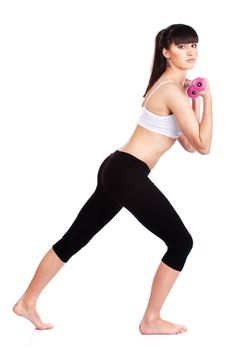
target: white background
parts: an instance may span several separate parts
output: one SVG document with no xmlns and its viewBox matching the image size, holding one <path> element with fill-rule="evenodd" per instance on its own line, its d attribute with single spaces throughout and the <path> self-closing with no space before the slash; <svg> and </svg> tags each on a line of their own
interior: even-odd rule
<svg viewBox="0 0 233 350">
<path fill-rule="evenodd" d="M 6 342 L 3 349 L 124 349 L 191 349 L 216 347 L 231 348 L 232 279 L 232 192 L 230 163 L 232 158 L 232 94 L 231 90 L 232 70 L 231 17 L 230 2 L 213 3 L 206 2 L 134 0 L 36 1 L 5 1 L 0 1 L 0 89 L 1 209 L 1 247 L 0 251 L 1 281 L 0 316 L 1 342 Z M 180 336 L 142 336 L 137 329 L 148 301 L 152 279 L 165 249 L 164 243 L 147 230 L 128 212 L 124 209 L 76 255 L 64 267 L 43 292 L 38 303 L 38 309 L 44 322 L 51 322 L 56 326 L 52 331 L 37 332 L 31 323 L 13 314 L 11 308 L 22 294 L 30 281 L 40 260 L 51 246 L 65 233 L 96 186 L 96 175 L 100 164 L 106 156 L 124 144 L 133 132 L 140 109 L 143 94 L 148 82 L 154 49 L 154 39 L 158 31 L 172 23 L 183 23 L 193 26 L 199 35 L 199 59 L 194 69 L 188 72 L 187 78 L 208 77 L 213 97 L 214 119 L 214 131 L 211 153 L 205 156 L 185 152 L 178 143 L 164 156 L 149 176 L 174 205 L 193 237 L 194 246 L 186 264 L 164 306 L 162 315 L 165 319 L 187 325 L 190 331 Z"/>
</svg>

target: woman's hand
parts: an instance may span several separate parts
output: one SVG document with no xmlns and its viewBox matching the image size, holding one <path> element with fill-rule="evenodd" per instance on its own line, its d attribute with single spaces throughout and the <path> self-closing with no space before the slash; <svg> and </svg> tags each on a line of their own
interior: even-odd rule
<svg viewBox="0 0 233 350">
<path fill-rule="evenodd" d="M 192 80 L 187 79 L 186 78 L 183 86 L 183 89 L 186 91 L 188 87 L 192 84 Z"/>
<path fill-rule="evenodd" d="M 206 82 L 206 86 L 204 90 L 202 91 L 198 91 L 198 94 L 204 98 L 207 97 L 211 97 L 211 93 L 209 83 L 207 78 L 204 78 L 205 82 Z"/>
<path fill-rule="evenodd" d="M 208 80 L 207 78 L 204 78 L 205 82 L 206 82 L 206 86 L 205 90 L 201 91 L 198 91 L 198 95 L 202 96 L 203 98 L 207 96 L 210 97 L 211 97 L 211 93 Z M 186 91 L 188 87 L 192 85 L 192 80 L 187 79 L 186 78 L 183 86 L 183 89 Z M 197 99 L 193 99 L 194 102 Z"/>
</svg>

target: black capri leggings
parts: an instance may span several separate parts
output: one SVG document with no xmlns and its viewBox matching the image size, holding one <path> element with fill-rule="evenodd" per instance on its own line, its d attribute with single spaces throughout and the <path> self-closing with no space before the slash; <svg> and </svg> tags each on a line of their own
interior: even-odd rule
<svg viewBox="0 0 233 350">
<path fill-rule="evenodd" d="M 181 272 L 187 257 L 193 246 L 193 240 L 176 211 L 167 199 L 163 194 L 148 177 L 150 170 L 146 163 L 128 153 L 116 150 L 112 153 L 104 160 L 99 169 L 97 179 L 97 186 L 93 194 L 81 209 L 72 225 L 60 240 L 52 246 L 54 251 L 63 262 L 67 262 L 71 257 L 89 242 L 98 231 L 102 228 L 124 207 L 130 211 L 145 227 L 165 242 L 167 250 L 161 260 L 170 267 Z"/>
</svg>

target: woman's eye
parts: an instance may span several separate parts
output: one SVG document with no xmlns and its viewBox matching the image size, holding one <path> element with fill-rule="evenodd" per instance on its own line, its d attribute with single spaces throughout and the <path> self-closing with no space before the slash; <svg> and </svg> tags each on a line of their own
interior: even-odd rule
<svg viewBox="0 0 233 350">
<path fill-rule="evenodd" d="M 192 43 L 192 47 L 197 48 L 197 44 L 195 42 L 193 45 Z M 184 46 L 186 45 L 179 45 L 178 48 L 182 48 L 181 49 L 186 47 Z"/>
</svg>

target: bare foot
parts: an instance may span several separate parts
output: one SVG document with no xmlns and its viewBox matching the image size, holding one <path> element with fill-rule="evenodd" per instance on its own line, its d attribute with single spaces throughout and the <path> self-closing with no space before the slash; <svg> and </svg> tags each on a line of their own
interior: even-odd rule
<svg viewBox="0 0 233 350">
<path fill-rule="evenodd" d="M 52 329 L 53 327 L 53 325 L 49 323 L 43 323 L 38 314 L 34 306 L 30 306 L 22 298 L 14 305 L 13 310 L 17 315 L 27 318 L 30 321 L 36 326 L 36 329 L 41 330 Z"/>
<path fill-rule="evenodd" d="M 139 330 L 141 334 L 146 335 L 159 334 L 163 335 L 178 334 L 183 333 L 187 331 L 187 327 L 182 325 L 172 323 L 164 320 L 160 318 L 157 319 L 152 322 L 148 322 L 143 318 L 139 326 Z"/>
</svg>

